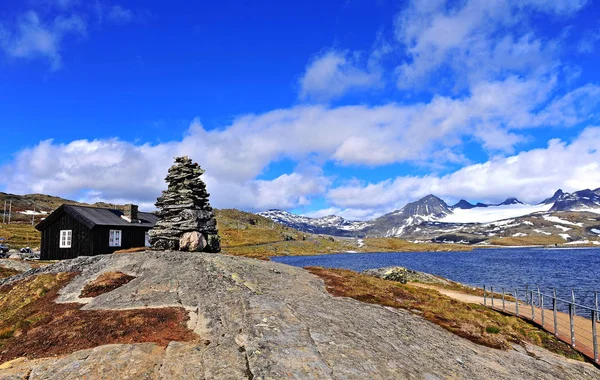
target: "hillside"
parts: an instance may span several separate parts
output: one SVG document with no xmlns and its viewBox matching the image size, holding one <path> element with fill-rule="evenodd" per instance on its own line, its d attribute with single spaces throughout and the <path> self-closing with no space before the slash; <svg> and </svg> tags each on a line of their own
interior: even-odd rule
<svg viewBox="0 0 600 380">
<path fill-rule="evenodd" d="M 415 378 L 515 379 L 520 378 L 569 379 L 594 379 L 600 377 L 600 371 L 590 364 L 565 358 L 528 342 L 550 339 L 531 326 L 510 325 L 531 336 L 525 340 L 516 339 L 509 333 L 495 344 L 498 323 L 505 324 L 505 317 L 480 307 L 457 303 L 431 291 L 352 274 L 313 270 L 327 281 L 305 270 L 277 263 L 204 253 L 141 252 L 80 258 L 64 261 L 22 276 L 3 286 L 0 301 L 0 377 L 73 379 L 78 378 L 243 378 L 317 378 L 322 379 L 355 378 L 384 379 Z M 430 322 L 424 315 L 428 309 L 453 304 L 443 318 L 461 318 L 455 327 Z M 378 305 L 370 291 L 394 294 L 394 303 Z M 487 344 L 478 344 L 461 336 L 477 341 L 479 335 L 489 340 Z M 336 293 L 351 292 L 350 296 L 337 297 L 328 293 L 328 289 Z M 350 298 L 369 297 L 369 303 Z"/>
</svg>

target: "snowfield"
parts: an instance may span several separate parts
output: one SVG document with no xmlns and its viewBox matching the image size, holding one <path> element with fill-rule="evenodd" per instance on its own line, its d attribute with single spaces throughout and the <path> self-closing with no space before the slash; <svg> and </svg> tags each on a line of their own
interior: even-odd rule
<svg viewBox="0 0 600 380">
<path fill-rule="evenodd" d="M 552 206 L 552 204 L 533 205 L 521 204 L 514 204 L 510 205 L 495 206 L 483 207 L 478 207 L 470 209 L 454 209 L 453 213 L 443 218 L 439 219 L 440 222 L 451 223 L 488 223 L 500 220 L 518 217 L 538 212 L 547 212 Z"/>
</svg>

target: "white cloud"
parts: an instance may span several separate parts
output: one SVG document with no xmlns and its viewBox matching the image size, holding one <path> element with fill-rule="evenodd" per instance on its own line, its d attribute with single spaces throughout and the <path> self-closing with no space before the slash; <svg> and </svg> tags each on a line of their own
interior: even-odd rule
<svg viewBox="0 0 600 380">
<path fill-rule="evenodd" d="M 524 202 L 538 202 L 551 195 L 556 189 L 561 188 L 566 191 L 573 191 L 589 188 L 598 188 L 600 180 L 600 127 L 588 127 L 570 144 L 555 138 L 549 141 L 547 148 L 525 151 L 511 157 L 494 159 L 484 163 L 467 166 L 453 173 L 443 176 L 429 176 L 417 177 L 403 176 L 376 183 L 364 183 L 356 182 L 330 189 L 327 196 L 330 203 L 337 209 L 364 210 L 368 212 L 388 212 L 431 193 L 449 201 L 455 201 L 462 198 L 478 201 L 487 201 L 494 202 L 503 200 L 509 196 L 515 196 Z"/>
<path fill-rule="evenodd" d="M 29 11 L 19 16 L 12 28 L 9 28 L 5 25 L 0 25 L 0 47 L 9 57 L 30 59 L 40 57 L 47 59 L 50 63 L 52 69 L 57 71 L 62 65 L 61 46 L 67 36 L 72 35 L 76 37 L 84 37 L 86 34 L 87 26 L 84 20 L 79 16 L 74 14 L 67 17 L 63 16 L 58 16 L 51 20 L 45 21 L 40 18 L 39 14 L 33 11 Z"/>
<path fill-rule="evenodd" d="M 371 70 L 361 67 L 361 62 L 360 55 L 356 53 L 352 54 L 346 51 L 328 51 L 317 57 L 308 65 L 304 74 L 300 80 L 300 98 L 313 98 L 319 100 L 327 100 L 339 97 L 350 91 L 360 89 L 364 90 L 380 86 L 381 75 L 377 70 L 372 68 Z"/>
<path fill-rule="evenodd" d="M 408 59 L 396 67 L 399 88 L 421 87 L 436 79 L 432 74 L 441 69 L 446 69 L 445 74 L 453 73 L 453 85 L 466 87 L 481 80 L 494 80 L 518 73 L 539 74 L 548 73 L 558 65 L 557 53 L 560 37 L 555 40 L 537 38 L 532 33 L 530 28 L 521 28 L 528 23 L 530 13 L 535 11 L 563 17 L 570 16 L 585 5 L 586 1 L 549 1 L 531 0 L 518 2 L 506 0 L 471 0 L 454 3 L 442 0 L 424 2 L 414 0 L 396 18 L 396 38 L 404 47 Z"/>
</svg>

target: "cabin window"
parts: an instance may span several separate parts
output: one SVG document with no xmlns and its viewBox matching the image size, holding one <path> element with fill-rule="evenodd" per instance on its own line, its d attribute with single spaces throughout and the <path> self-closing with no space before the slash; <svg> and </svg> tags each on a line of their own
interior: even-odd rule
<svg viewBox="0 0 600 380">
<path fill-rule="evenodd" d="M 120 247 L 121 245 L 121 230 L 110 230 L 109 233 L 109 247 Z"/>
<path fill-rule="evenodd" d="M 72 230 L 60 230 L 59 248 L 71 248 L 72 234 Z"/>
</svg>

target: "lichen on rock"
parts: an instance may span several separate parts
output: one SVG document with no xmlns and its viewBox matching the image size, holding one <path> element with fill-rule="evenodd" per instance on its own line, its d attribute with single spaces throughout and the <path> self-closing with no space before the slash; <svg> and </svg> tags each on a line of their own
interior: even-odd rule
<svg viewBox="0 0 600 380">
<path fill-rule="evenodd" d="M 157 214 L 159 219 L 154 228 L 149 231 L 152 248 L 158 250 L 172 250 L 216 252 L 220 252 L 220 239 L 218 235 L 217 225 L 213 210 L 209 203 L 209 194 L 204 183 L 200 177 L 205 172 L 199 165 L 186 156 L 175 158 L 175 164 L 168 170 L 168 174 L 165 179 L 168 184 L 168 189 L 164 191 L 155 204 L 159 210 Z"/>
</svg>

